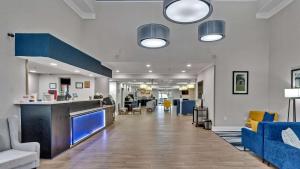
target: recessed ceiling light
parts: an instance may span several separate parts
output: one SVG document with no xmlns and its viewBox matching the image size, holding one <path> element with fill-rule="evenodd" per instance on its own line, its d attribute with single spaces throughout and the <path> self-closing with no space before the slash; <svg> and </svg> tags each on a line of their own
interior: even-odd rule
<svg viewBox="0 0 300 169">
<path fill-rule="evenodd" d="M 185 65 L 188 67 L 189 67 L 193 66 L 190 64 Z"/>
<path fill-rule="evenodd" d="M 73 71 L 76 73 L 80 73 L 80 71 L 78 70 Z"/>
<path fill-rule="evenodd" d="M 34 70 L 31 70 L 28 72 L 32 73 L 36 73 L 38 71 Z"/>
<path fill-rule="evenodd" d="M 212 14 L 213 8 L 212 4 L 211 4 L 210 0 L 164 0 L 163 8 L 163 13 L 166 18 L 171 21 L 176 23 L 187 24 L 192 23 L 199 22 L 207 18 Z"/>
<path fill-rule="evenodd" d="M 55 63 L 50 63 L 51 66 L 57 66 L 59 64 Z"/>
<path fill-rule="evenodd" d="M 183 70 L 180 72 L 184 73 L 187 71 Z"/>
<path fill-rule="evenodd" d="M 154 71 L 150 70 L 147 72 L 151 73 Z"/>
<path fill-rule="evenodd" d="M 117 70 L 116 69 L 116 73 L 119 73 L 121 71 Z"/>
<path fill-rule="evenodd" d="M 91 77 L 95 76 L 93 74 L 89 74 L 90 78 Z"/>
<path fill-rule="evenodd" d="M 147 64 L 146 67 L 148 67 L 148 68 L 152 66 L 149 64 Z"/>
</svg>

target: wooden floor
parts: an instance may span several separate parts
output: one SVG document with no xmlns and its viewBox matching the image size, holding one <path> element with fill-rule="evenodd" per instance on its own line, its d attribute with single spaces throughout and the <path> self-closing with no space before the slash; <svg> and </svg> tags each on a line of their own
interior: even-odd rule
<svg viewBox="0 0 300 169">
<path fill-rule="evenodd" d="M 119 116 L 114 125 L 64 153 L 52 160 L 42 160 L 40 169 L 67 169 L 71 168 L 78 169 L 268 169 L 268 167 L 259 160 L 247 152 L 240 151 L 233 147 L 210 131 L 206 131 L 202 129 L 192 126 L 190 116 L 186 117 L 178 117 L 174 114 L 166 113 L 160 108 L 156 113 L 143 113 L 143 115 L 131 115 Z"/>
</svg>

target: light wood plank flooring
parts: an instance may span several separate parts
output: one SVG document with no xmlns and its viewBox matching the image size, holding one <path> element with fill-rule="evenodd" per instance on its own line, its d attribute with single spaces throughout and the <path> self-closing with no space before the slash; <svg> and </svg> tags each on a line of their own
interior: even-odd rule
<svg viewBox="0 0 300 169">
<path fill-rule="evenodd" d="M 144 112 L 143 115 L 131 115 L 119 116 L 115 124 L 89 139 L 55 158 L 51 160 L 42 160 L 40 169 L 135 169 L 268 169 L 269 167 L 247 152 L 239 151 L 220 138 L 210 131 L 206 131 L 202 129 L 192 126 L 190 116 L 184 117 L 178 117 L 173 113 L 164 113 L 162 108 L 158 108 L 157 112 L 151 113 Z"/>
</svg>

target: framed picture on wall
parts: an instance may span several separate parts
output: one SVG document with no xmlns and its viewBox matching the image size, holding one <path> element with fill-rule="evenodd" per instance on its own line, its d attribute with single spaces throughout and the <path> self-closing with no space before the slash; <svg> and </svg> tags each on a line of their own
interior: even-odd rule
<svg viewBox="0 0 300 169">
<path fill-rule="evenodd" d="M 90 88 L 90 81 L 84 81 L 84 88 Z"/>
<path fill-rule="evenodd" d="M 57 84 L 55 83 L 49 83 L 49 89 L 57 89 Z"/>
<path fill-rule="evenodd" d="M 249 76 L 249 72 L 247 71 L 233 71 L 233 89 L 232 93 L 235 94 L 246 94 L 244 95 L 248 94 L 248 90 L 249 86 L 248 87 L 249 82 L 248 84 Z"/>
<path fill-rule="evenodd" d="M 203 97 L 203 86 L 204 84 L 203 83 L 205 82 L 201 81 L 199 82 L 198 83 L 198 99 L 202 99 Z"/>
<path fill-rule="evenodd" d="M 83 89 L 83 82 L 76 82 L 75 84 L 75 88 L 78 89 Z"/>
<path fill-rule="evenodd" d="M 291 88 L 300 88 L 300 68 L 296 69 L 293 69 L 291 72 Z"/>
</svg>

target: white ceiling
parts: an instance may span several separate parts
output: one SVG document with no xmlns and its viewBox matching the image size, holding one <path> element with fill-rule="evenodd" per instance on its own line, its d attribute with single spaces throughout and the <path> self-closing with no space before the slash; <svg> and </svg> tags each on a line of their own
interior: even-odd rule
<svg viewBox="0 0 300 169">
<path fill-rule="evenodd" d="M 93 6 L 91 12 L 95 16 L 92 20 L 85 18 L 82 22 L 82 47 L 92 55 L 96 57 L 106 66 L 113 69 L 113 79 L 195 79 L 198 73 L 205 67 L 214 63 L 216 55 L 214 51 L 217 50 L 227 51 L 235 48 L 233 41 L 240 37 L 235 37 L 234 32 L 242 30 L 231 25 L 243 24 L 244 19 L 252 20 L 256 18 L 258 13 L 268 13 L 268 11 L 277 11 L 283 7 L 282 2 L 287 0 L 278 1 L 274 0 L 213 0 L 214 10 L 213 15 L 208 19 L 222 19 L 226 21 L 227 32 L 226 30 L 227 37 L 222 41 L 211 43 L 202 43 L 197 40 L 197 27 L 200 23 L 184 25 L 171 23 L 164 18 L 162 14 L 162 1 L 113 1 L 109 0 L 105 2 L 82 0 L 82 2 Z M 137 45 L 137 28 L 142 25 L 148 23 L 158 23 L 163 24 L 169 27 L 171 31 L 170 38 L 170 46 L 160 49 L 146 49 L 142 48 Z M 191 69 L 186 67 L 187 64 L 192 64 Z M 153 73 L 148 73 L 148 69 L 152 69 Z M 81 17 L 80 10 L 75 10 Z M 146 64 L 151 64 L 151 68 L 146 67 Z M 82 11 L 88 12 L 85 6 Z M 120 73 L 116 73 L 115 70 L 120 70 Z M 186 70 L 186 73 L 181 73 L 182 70 Z M 68 2 L 74 0 L 64 0 Z"/>
<path fill-rule="evenodd" d="M 96 11 L 94 10 L 94 6 L 96 6 L 96 2 L 161 2 L 164 0 L 64 0 L 66 4 L 72 8 L 82 19 L 96 19 Z M 271 17 L 280 11 L 292 2 L 295 0 L 212 0 L 212 2 L 243 2 L 256 1 L 257 3 L 257 8 L 256 15 L 258 19 L 267 19 Z"/>
</svg>

